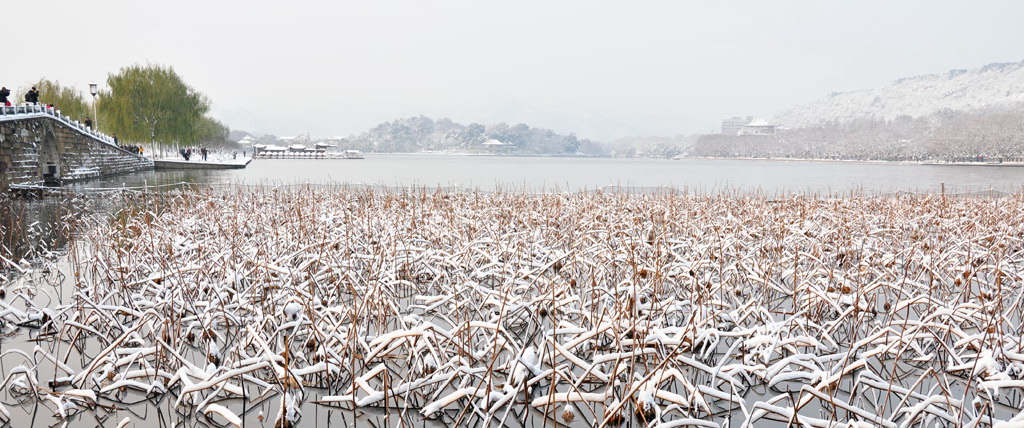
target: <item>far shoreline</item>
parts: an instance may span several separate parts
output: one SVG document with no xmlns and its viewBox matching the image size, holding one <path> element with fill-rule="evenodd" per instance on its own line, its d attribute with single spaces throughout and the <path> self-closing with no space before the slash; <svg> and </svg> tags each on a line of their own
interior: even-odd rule
<svg viewBox="0 0 1024 428">
<path fill-rule="evenodd" d="M 831 159 L 799 158 L 768 158 L 746 157 L 695 157 L 685 156 L 670 159 L 675 160 L 684 160 L 688 159 L 703 160 L 728 160 L 751 161 L 768 161 L 802 163 L 826 163 L 849 164 L 868 164 L 891 165 L 915 165 L 938 166 L 962 166 L 1007 167 L 1024 167 L 1024 162 L 959 162 L 929 161 L 897 161 L 875 160 Z"/>
<path fill-rule="evenodd" d="M 959 166 L 984 167 L 1024 167 L 1024 162 L 949 162 L 932 160 L 928 161 L 898 161 L 876 160 L 834 159 L 799 158 L 727 157 L 678 156 L 674 157 L 621 157 L 601 155 L 577 154 L 533 154 L 452 152 L 423 151 L 425 152 L 362 152 L 368 155 L 409 156 L 444 156 L 487 157 L 534 158 L 578 158 L 601 159 L 648 160 L 700 160 L 723 161 L 760 161 L 806 163 L 864 164 L 889 165 Z"/>
</svg>

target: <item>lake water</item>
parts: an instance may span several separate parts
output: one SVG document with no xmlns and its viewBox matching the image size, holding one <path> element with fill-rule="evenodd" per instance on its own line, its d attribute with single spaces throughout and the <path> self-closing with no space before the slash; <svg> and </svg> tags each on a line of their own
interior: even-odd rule
<svg viewBox="0 0 1024 428">
<path fill-rule="evenodd" d="M 361 184 L 406 187 L 454 187 L 483 190 L 564 191 L 582 191 L 615 186 L 634 188 L 668 187 L 700 193 L 741 192 L 760 191 L 770 195 L 785 192 L 809 192 L 821 194 L 840 194 L 856 191 L 872 194 L 901 191 L 938 193 L 944 183 L 947 192 L 1018 191 L 1024 183 L 1024 167 L 925 165 L 920 164 L 694 159 L 681 160 L 544 157 L 513 157 L 430 155 L 367 154 L 364 160 L 257 159 L 241 170 L 198 170 L 154 171 L 120 176 L 79 184 L 83 187 L 111 187 L 171 184 L 181 182 L 204 184 L 286 185 L 303 183 L 322 184 Z"/>
</svg>

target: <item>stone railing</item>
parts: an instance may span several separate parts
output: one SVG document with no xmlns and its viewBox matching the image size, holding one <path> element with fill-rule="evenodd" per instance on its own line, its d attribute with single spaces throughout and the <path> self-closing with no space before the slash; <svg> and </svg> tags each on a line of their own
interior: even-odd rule
<svg viewBox="0 0 1024 428">
<path fill-rule="evenodd" d="M 23 119 L 33 117 L 46 116 L 51 117 L 80 132 L 102 142 L 112 145 L 116 147 L 117 145 L 112 137 L 88 127 L 84 124 L 67 116 L 64 115 L 58 110 L 42 104 L 29 104 L 25 104 L 10 106 L 0 106 L 0 121 Z"/>
</svg>

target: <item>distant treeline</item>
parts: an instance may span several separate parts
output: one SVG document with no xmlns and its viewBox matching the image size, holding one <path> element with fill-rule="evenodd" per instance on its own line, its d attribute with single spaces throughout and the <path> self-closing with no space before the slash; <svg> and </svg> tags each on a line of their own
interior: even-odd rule
<svg viewBox="0 0 1024 428">
<path fill-rule="evenodd" d="M 721 157 L 788 158 L 905 161 L 943 160 L 948 161 L 1024 161 L 1024 110 L 1002 109 L 991 109 L 983 111 L 967 112 L 946 110 L 927 117 L 916 118 L 901 116 L 891 120 L 871 119 L 826 123 L 816 127 L 778 130 L 774 135 L 758 136 L 705 135 L 700 137 L 687 153 L 692 156 Z"/>
<path fill-rule="evenodd" d="M 463 125 L 444 118 L 435 120 L 424 116 L 405 118 L 383 123 L 359 135 L 349 137 L 340 142 L 342 148 L 373 152 L 410 153 L 429 151 L 470 153 L 603 156 L 659 158 L 686 157 L 835 159 L 846 160 L 922 161 L 934 160 L 959 162 L 982 161 L 1024 161 L 1024 109 L 1001 108 L 968 112 L 947 110 L 925 117 L 900 116 L 890 120 L 868 119 L 826 123 L 813 127 L 777 130 L 773 135 L 746 135 L 742 136 L 715 134 L 667 137 L 628 137 L 609 142 L 598 142 L 523 124 Z M 259 139 L 266 144 L 277 144 L 277 138 L 269 134 Z"/>
<path fill-rule="evenodd" d="M 602 147 L 593 141 L 578 138 L 572 134 L 560 134 L 548 129 L 532 128 L 524 124 L 509 125 L 504 123 L 485 125 L 474 123 L 463 125 L 444 118 L 436 120 L 423 116 L 385 122 L 357 136 L 351 137 L 344 142 L 345 148 L 373 152 L 389 152 L 393 153 L 435 151 L 478 153 L 567 155 L 593 155 L 602 153 Z"/>
</svg>

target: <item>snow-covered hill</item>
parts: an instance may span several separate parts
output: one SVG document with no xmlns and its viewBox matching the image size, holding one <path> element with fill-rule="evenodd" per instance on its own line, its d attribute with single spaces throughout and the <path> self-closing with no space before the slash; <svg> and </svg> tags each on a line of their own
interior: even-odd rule
<svg viewBox="0 0 1024 428">
<path fill-rule="evenodd" d="M 953 70 L 943 74 L 934 74 L 900 79 L 887 86 L 877 89 L 833 94 L 823 99 L 785 111 L 775 116 L 774 122 L 787 127 L 808 127 L 831 121 L 845 122 L 865 118 L 892 119 L 901 115 L 916 117 L 927 116 L 942 110 L 968 111 L 996 107 L 1024 107 L 1024 61 L 1017 63 L 997 63 L 971 70 Z"/>
</svg>

